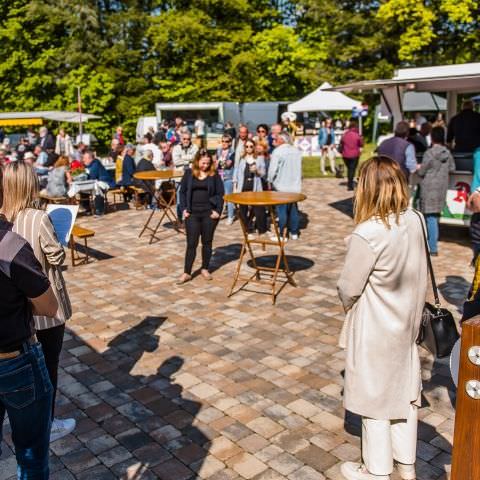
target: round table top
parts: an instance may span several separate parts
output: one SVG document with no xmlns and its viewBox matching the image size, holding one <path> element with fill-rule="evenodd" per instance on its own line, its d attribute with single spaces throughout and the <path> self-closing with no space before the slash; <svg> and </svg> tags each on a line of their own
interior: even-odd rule
<svg viewBox="0 0 480 480">
<path fill-rule="evenodd" d="M 133 177 L 139 180 L 166 180 L 174 178 L 182 177 L 184 172 L 168 169 L 166 170 L 156 170 L 142 171 L 134 173 Z"/>
<path fill-rule="evenodd" d="M 270 191 L 263 191 L 261 192 L 243 192 L 228 194 L 224 196 L 225 201 L 241 205 L 265 206 L 272 205 L 290 204 L 302 201 L 306 199 L 306 195 L 299 193 L 293 193 Z"/>
</svg>

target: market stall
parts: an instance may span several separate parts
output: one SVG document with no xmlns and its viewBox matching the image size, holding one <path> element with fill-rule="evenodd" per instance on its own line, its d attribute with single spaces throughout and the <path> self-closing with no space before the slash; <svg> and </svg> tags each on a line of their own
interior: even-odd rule
<svg viewBox="0 0 480 480">
<path fill-rule="evenodd" d="M 340 92 L 361 91 L 375 91 L 381 94 L 381 112 L 391 118 L 395 124 L 405 118 L 404 97 L 409 92 L 446 93 L 446 117 L 448 122 L 458 111 L 458 98 L 459 94 L 472 96 L 480 92 L 480 63 L 401 69 L 397 71 L 392 79 L 371 80 L 358 82 L 331 88 L 332 91 Z M 471 213 L 465 205 L 470 191 L 473 169 L 473 154 L 469 152 L 465 154 L 454 154 L 457 169 L 450 177 L 449 189 L 447 193 L 446 205 L 441 217 L 441 222 L 454 225 L 469 226 Z M 422 111 L 412 105 L 408 111 Z"/>
</svg>

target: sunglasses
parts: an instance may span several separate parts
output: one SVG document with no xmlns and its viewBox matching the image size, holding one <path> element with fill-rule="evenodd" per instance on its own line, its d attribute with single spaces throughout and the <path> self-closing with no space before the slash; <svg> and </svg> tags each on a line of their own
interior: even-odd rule
<svg viewBox="0 0 480 480">
<path fill-rule="evenodd" d="M 221 144 L 222 143 L 227 144 L 232 143 L 230 141 L 226 140 L 222 140 Z"/>
<path fill-rule="evenodd" d="M 258 133 L 266 133 L 266 130 L 262 129 L 260 129 L 259 128 Z"/>
<path fill-rule="evenodd" d="M 255 147 L 252 145 L 246 145 L 245 148 L 248 149 L 252 149 Z"/>
</svg>

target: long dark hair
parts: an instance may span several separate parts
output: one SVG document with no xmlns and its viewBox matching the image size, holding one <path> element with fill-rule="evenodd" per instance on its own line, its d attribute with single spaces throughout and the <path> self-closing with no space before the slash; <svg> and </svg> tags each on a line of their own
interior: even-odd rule
<svg viewBox="0 0 480 480">
<path fill-rule="evenodd" d="M 194 177 L 199 178 L 200 174 L 200 170 L 199 163 L 200 159 L 204 157 L 208 157 L 210 161 L 210 166 L 206 173 L 209 177 L 215 175 L 216 171 L 215 162 L 214 164 L 212 156 L 206 148 L 202 148 L 196 154 L 192 164 L 192 173 Z"/>
</svg>

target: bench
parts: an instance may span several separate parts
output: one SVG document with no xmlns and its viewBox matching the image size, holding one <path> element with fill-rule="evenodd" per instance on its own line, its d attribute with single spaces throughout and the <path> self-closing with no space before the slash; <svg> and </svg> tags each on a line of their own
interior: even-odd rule
<svg viewBox="0 0 480 480">
<path fill-rule="evenodd" d="M 51 204 L 71 204 L 72 202 L 71 198 L 65 197 L 52 197 L 48 195 L 45 193 L 40 193 L 39 196 L 40 201 L 46 208 L 46 205 Z"/>
<path fill-rule="evenodd" d="M 74 224 L 72 231 L 69 241 L 69 247 L 71 251 L 71 258 L 72 266 L 87 264 L 89 259 L 88 252 L 88 239 L 95 235 L 94 231 Z M 76 250 L 76 239 L 83 239 L 84 241 L 85 254 L 83 255 L 79 254 Z"/>
</svg>

